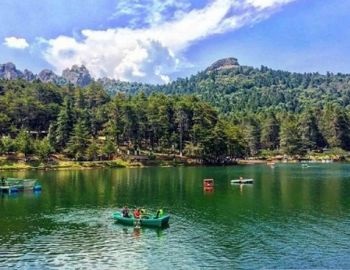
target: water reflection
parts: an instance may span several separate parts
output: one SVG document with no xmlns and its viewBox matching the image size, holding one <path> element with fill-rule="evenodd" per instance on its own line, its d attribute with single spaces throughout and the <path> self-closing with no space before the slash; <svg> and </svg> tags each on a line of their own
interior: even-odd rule
<svg viewBox="0 0 350 270">
<path fill-rule="evenodd" d="M 204 194 L 209 194 L 213 192 L 214 192 L 214 187 L 203 187 Z"/>
<path fill-rule="evenodd" d="M 38 178 L 43 188 L 39 193 L 21 193 L 13 195 L 2 194 L 0 198 L 0 265 L 9 268 L 65 267 L 70 268 L 114 268 L 122 265 L 128 268 L 181 268 L 185 265 L 192 269 L 211 267 L 219 269 L 254 268 L 350 268 L 350 260 L 347 255 L 350 245 L 350 236 L 347 232 L 350 218 L 350 166 L 346 164 L 327 164 L 304 169 L 298 164 L 276 164 L 273 170 L 267 166 L 245 166 L 198 168 L 158 168 L 73 171 L 32 172 L 8 173 L 15 177 Z M 160 208 L 171 214 L 170 227 L 161 229 L 143 228 L 138 229 L 115 223 L 111 214 L 125 205 L 132 207 L 143 207 L 153 212 Z M 238 175 L 248 175 L 255 180 L 253 185 L 231 185 L 229 179 Z M 209 176 L 215 178 L 215 188 L 203 189 L 202 181 Z"/>
</svg>

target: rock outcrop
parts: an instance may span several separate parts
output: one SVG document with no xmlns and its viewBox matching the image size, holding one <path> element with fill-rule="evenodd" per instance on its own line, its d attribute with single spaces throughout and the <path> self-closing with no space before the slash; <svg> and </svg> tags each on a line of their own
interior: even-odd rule
<svg viewBox="0 0 350 270">
<path fill-rule="evenodd" d="M 236 68 L 240 66 L 237 59 L 232 57 L 231 58 L 227 58 L 221 59 L 215 62 L 210 66 L 206 69 L 206 72 L 222 70 L 227 69 L 231 69 Z"/>
<path fill-rule="evenodd" d="M 59 77 L 52 71 L 48 69 L 43 69 L 37 76 L 37 78 L 41 81 L 45 83 L 58 83 L 59 79 Z"/>
<path fill-rule="evenodd" d="M 36 79 L 36 76 L 30 71 L 26 69 L 25 69 L 23 73 L 23 79 L 27 81 L 32 81 Z"/>
<path fill-rule="evenodd" d="M 4 64 L 0 65 L 0 79 L 14 80 L 17 79 L 23 78 L 23 74 L 21 71 L 17 70 L 15 65 L 12 63 L 11 62 Z"/>
<path fill-rule="evenodd" d="M 85 66 L 83 65 L 81 66 L 73 65 L 71 69 L 68 68 L 64 70 L 63 69 L 62 76 L 67 82 L 74 84 L 73 85 L 84 87 L 90 84 L 93 80 L 89 72 Z"/>
</svg>

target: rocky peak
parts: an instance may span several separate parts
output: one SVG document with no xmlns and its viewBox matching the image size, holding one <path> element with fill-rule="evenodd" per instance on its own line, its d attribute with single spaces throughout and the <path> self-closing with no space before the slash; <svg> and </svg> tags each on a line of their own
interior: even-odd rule
<svg viewBox="0 0 350 270">
<path fill-rule="evenodd" d="M 225 69 L 229 69 L 236 68 L 240 66 L 237 59 L 232 57 L 228 58 L 221 59 L 215 62 L 209 67 L 205 70 L 208 72 L 209 71 L 216 71 Z"/>
<path fill-rule="evenodd" d="M 0 79 L 4 79 L 11 80 L 18 79 L 23 77 L 23 73 L 21 71 L 17 70 L 15 65 L 12 63 L 11 62 L 4 64 L 0 65 Z"/>
<path fill-rule="evenodd" d="M 45 83 L 57 83 L 57 82 L 59 78 L 54 72 L 48 69 L 43 69 L 37 76 L 37 78 L 41 81 Z"/>
<path fill-rule="evenodd" d="M 31 81 L 35 80 L 35 75 L 30 71 L 26 69 L 25 69 L 23 73 L 23 79 L 27 81 Z"/>
<path fill-rule="evenodd" d="M 63 70 L 62 75 L 63 78 L 74 85 L 77 85 L 82 87 L 86 86 L 92 82 L 92 78 L 89 72 L 85 66 L 83 65 L 79 67 L 78 65 L 73 65 L 71 69 L 67 68 L 68 69 Z"/>
</svg>

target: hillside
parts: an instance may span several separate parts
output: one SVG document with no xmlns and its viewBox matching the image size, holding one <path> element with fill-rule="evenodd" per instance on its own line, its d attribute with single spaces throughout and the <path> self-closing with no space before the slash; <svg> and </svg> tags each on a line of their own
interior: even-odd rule
<svg viewBox="0 0 350 270">
<path fill-rule="evenodd" d="M 186 78 L 180 78 L 166 85 L 154 85 L 131 82 L 125 82 L 108 78 L 92 78 L 86 67 L 73 66 L 64 70 L 60 76 L 49 70 L 43 70 L 38 75 L 27 70 L 21 71 L 12 63 L 0 65 L 0 79 L 13 80 L 21 79 L 31 82 L 36 80 L 45 83 L 53 83 L 60 86 L 69 85 L 84 87 L 96 81 L 112 96 L 117 93 L 132 94 L 140 92 L 147 94 L 154 92 L 162 92 L 168 94 L 193 94 L 210 103 L 226 115 L 239 112 L 256 112 L 268 109 L 276 111 L 301 112 L 311 108 L 323 108 L 331 102 L 344 108 L 350 104 L 350 74 L 328 73 L 324 75 L 317 73 L 293 73 L 286 71 L 274 70 L 264 66 L 257 68 L 246 66 L 241 66 L 236 58 L 232 57 L 218 60 L 203 71 Z"/>
<path fill-rule="evenodd" d="M 305 155 L 331 148 L 342 155 L 344 150 L 350 150 L 350 122 L 349 118 L 350 90 L 350 75 L 344 74 L 293 73 L 273 70 L 263 66 L 259 69 L 240 65 L 236 58 L 220 59 L 203 71 L 188 78 L 176 80 L 166 85 L 150 85 L 103 79 L 93 80 L 85 67 L 73 67 L 64 71 L 61 78 L 47 70 L 45 78 L 57 78 L 53 80 L 41 80 L 43 74 L 30 76 L 29 83 L 26 77 L 30 72 L 15 72 L 15 66 L 10 64 L 0 66 L 0 77 L 6 80 L 0 80 L 0 134 L 15 138 L 25 130 L 47 133 L 54 150 L 87 160 L 86 146 L 97 147 L 93 143 L 99 137 L 110 137 L 108 141 L 96 143 L 101 146 L 106 143 L 104 153 L 109 152 L 115 154 L 116 149 L 134 149 L 182 153 L 185 148 L 188 155 L 213 161 L 242 156 Z M 77 147 L 81 142 L 74 142 L 74 132 L 84 133 L 84 147 Z M 0 145 L 5 152 L 16 148 L 5 146 L 8 142 L 3 139 Z"/>
<path fill-rule="evenodd" d="M 350 104 L 350 75 L 346 74 L 337 74 L 327 73 L 325 76 L 318 73 L 293 73 L 285 71 L 273 70 L 263 66 L 260 69 L 251 67 L 238 65 L 226 64 L 225 59 L 218 61 L 204 71 L 185 79 L 179 79 L 167 85 L 159 87 L 159 90 L 171 94 L 194 94 L 209 102 L 219 110 L 225 114 L 240 112 L 256 112 L 268 109 L 276 111 L 301 112 L 307 109 L 323 108 L 330 103 L 339 105 L 344 108 Z M 219 66 L 220 62 L 223 66 Z"/>
</svg>

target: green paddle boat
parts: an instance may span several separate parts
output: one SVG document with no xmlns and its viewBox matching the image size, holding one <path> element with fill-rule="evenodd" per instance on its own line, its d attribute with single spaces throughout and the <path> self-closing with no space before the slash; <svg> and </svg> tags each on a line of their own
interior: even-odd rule
<svg viewBox="0 0 350 270">
<path fill-rule="evenodd" d="M 113 214 L 113 218 L 119 223 L 132 226 L 138 227 L 142 226 L 155 227 L 163 227 L 167 225 L 169 223 L 170 215 L 167 214 L 161 215 L 158 217 L 155 215 L 142 215 L 141 218 L 134 218 L 134 216 L 127 217 L 123 217 L 122 212 L 119 211 Z"/>
</svg>

